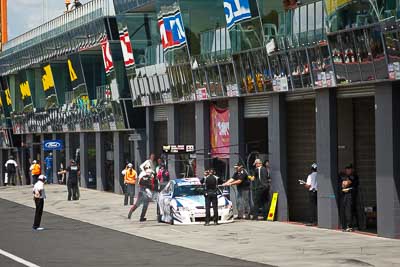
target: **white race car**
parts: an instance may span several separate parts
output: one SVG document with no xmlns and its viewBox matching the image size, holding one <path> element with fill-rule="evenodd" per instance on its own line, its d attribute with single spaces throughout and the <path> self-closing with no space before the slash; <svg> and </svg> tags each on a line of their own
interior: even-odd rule
<svg viewBox="0 0 400 267">
<path fill-rule="evenodd" d="M 185 178 L 179 179 L 171 180 L 160 193 L 157 202 L 157 217 L 159 222 L 166 222 L 172 224 L 189 224 L 204 223 L 205 219 L 205 205 L 204 188 L 199 179 L 197 178 Z M 233 221 L 233 215 L 232 202 L 229 200 L 219 192 L 218 197 L 218 223 L 227 223 Z M 211 206 L 211 216 L 213 216 L 213 210 Z"/>
</svg>

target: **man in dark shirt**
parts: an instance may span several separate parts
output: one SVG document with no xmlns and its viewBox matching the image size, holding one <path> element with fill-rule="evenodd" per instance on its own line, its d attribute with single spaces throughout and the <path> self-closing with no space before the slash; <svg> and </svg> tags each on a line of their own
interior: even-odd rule
<svg viewBox="0 0 400 267">
<path fill-rule="evenodd" d="M 354 176 L 349 172 L 346 170 L 351 169 L 347 166 L 344 174 L 340 177 L 342 202 L 341 200 L 342 208 L 342 229 L 347 232 L 353 231 L 352 225 L 353 209 L 353 193 L 354 187 L 358 181 L 355 181 Z"/>
<path fill-rule="evenodd" d="M 218 178 L 213 174 L 215 172 L 212 170 L 208 170 L 210 171 L 205 171 L 203 180 L 202 181 L 205 191 L 205 205 L 206 211 L 205 226 L 208 226 L 210 221 L 211 216 L 210 212 L 211 206 L 212 203 L 213 209 L 213 216 L 214 224 L 216 225 L 220 224 L 218 222 L 218 184 L 220 184 L 220 182 Z"/>
<path fill-rule="evenodd" d="M 269 171 L 264 167 L 262 166 L 262 162 L 260 159 L 256 159 L 255 162 L 256 167 L 254 175 L 253 183 L 254 187 L 255 197 L 254 201 L 253 220 L 257 220 L 260 207 L 262 210 L 262 214 L 265 221 L 267 218 L 267 206 L 269 199 L 269 195 L 271 180 Z"/>
<path fill-rule="evenodd" d="M 222 185 L 227 186 L 237 185 L 237 197 L 236 195 L 237 203 L 238 215 L 237 219 L 250 219 L 250 181 L 248 178 L 248 174 L 243 165 L 239 161 L 234 167 L 236 172 L 232 175 L 234 176 Z"/>
<path fill-rule="evenodd" d="M 70 166 L 68 166 L 66 170 L 59 172 L 62 173 L 68 173 L 67 187 L 68 189 L 68 201 L 71 201 L 71 196 L 73 201 L 74 200 L 78 200 L 79 199 L 78 194 L 78 187 L 79 167 L 74 160 L 70 160 Z"/>
</svg>

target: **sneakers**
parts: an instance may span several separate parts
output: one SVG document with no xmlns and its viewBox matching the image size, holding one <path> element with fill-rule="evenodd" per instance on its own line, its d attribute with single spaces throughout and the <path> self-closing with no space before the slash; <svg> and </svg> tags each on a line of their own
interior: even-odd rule
<svg viewBox="0 0 400 267">
<path fill-rule="evenodd" d="M 143 222 L 147 220 L 148 219 L 144 218 L 140 218 L 140 220 L 138 221 Z"/>
<path fill-rule="evenodd" d="M 35 231 L 42 231 L 45 229 L 42 227 L 33 228 L 35 227 L 31 228 Z"/>
<path fill-rule="evenodd" d="M 204 225 L 205 226 L 209 226 L 211 224 L 209 222 L 205 222 Z"/>
<path fill-rule="evenodd" d="M 355 230 L 353 228 L 349 227 L 345 229 L 345 232 L 352 232 Z"/>
</svg>

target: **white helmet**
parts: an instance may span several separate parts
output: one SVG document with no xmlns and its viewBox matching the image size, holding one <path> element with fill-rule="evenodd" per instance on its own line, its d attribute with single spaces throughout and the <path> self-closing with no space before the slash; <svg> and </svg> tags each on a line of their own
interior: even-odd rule
<svg viewBox="0 0 400 267">
<path fill-rule="evenodd" d="M 313 170 L 317 170 L 317 164 L 315 163 L 314 162 L 311 166 L 311 167 Z"/>
<path fill-rule="evenodd" d="M 132 163 L 128 163 L 127 167 L 129 168 L 133 168 L 133 164 Z"/>
<path fill-rule="evenodd" d="M 39 180 L 45 181 L 47 178 L 46 176 L 42 174 L 42 175 L 39 176 L 38 179 Z"/>
</svg>

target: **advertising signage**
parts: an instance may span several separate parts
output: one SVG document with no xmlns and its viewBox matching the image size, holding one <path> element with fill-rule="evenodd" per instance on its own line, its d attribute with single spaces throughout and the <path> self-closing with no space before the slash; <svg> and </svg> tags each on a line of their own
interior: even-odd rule
<svg viewBox="0 0 400 267">
<path fill-rule="evenodd" d="M 167 154 L 173 154 L 190 153 L 194 153 L 195 151 L 195 146 L 193 145 L 164 145 L 163 148 L 163 152 Z"/>
<path fill-rule="evenodd" d="M 224 11 L 226 19 L 227 24 L 227 28 L 229 29 L 237 23 L 244 20 L 249 19 L 251 18 L 251 14 L 249 2 L 248 0 L 224 0 Z"/>
</svg>

